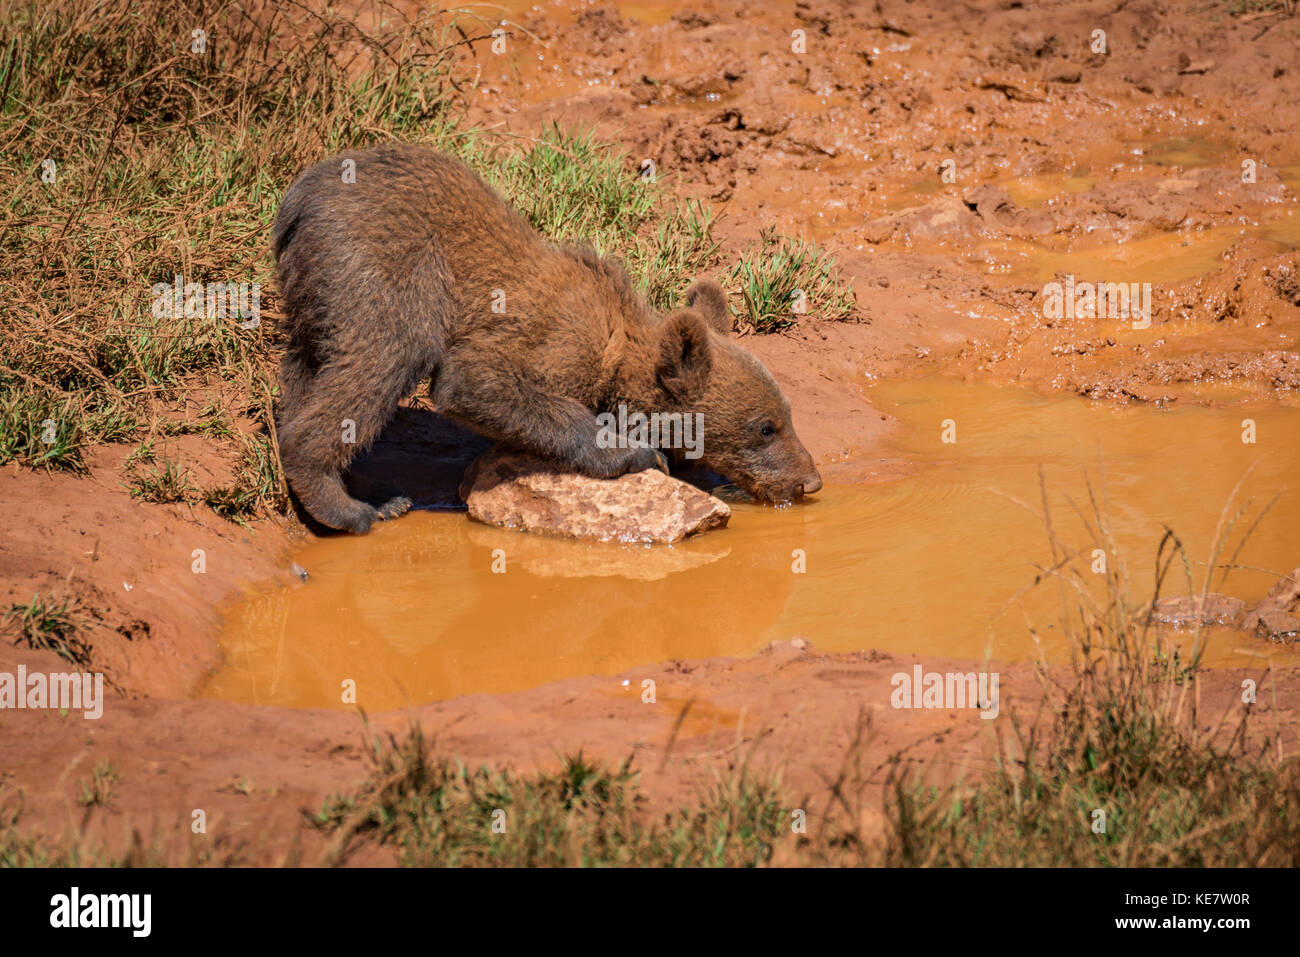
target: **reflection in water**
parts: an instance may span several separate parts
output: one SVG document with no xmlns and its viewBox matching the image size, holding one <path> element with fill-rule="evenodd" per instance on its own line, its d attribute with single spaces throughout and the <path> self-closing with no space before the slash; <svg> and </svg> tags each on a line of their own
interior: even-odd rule
<svg viewBox="0 0 1300 957">
<path fill-rule="evenodd" d="M 360 538 L 338 537 L 313 543 L 295 557 L 313 576 L 306 585 L 267 587 L 230 611 L 223 642 L 228 662 L 204 691 L 211 697 L 299 706 L 338 706 L 342 681 L 356 680 L 360 705 L 376 710 L 470 693 L 512 691 L 579 674 L 612 674 L 664 659 L 753 654 L 772 640 L 804 635 L 825 652 L 877 648 L 899 653 L 1023 659 L 1034 653 L 1020 607 L 1009 603 L 1050 557 L 1040 512 L 1039 471 L 1042 467 L 1058 534 L 1080 547 L 1091 543 L 1069 503 L 1088 509 L 1085 470 L 1109 501 L 1108 514 L 1137 597 L 1146 598 L 1152 585 L 1155 547 L 1167 523 L 1199 562 L 1208 558 L 1216 523 L 1235 484 L 1254 465 L 1241 493 L 1261 505 L 1278 492 L 1278 502 L 1237 559 L 1240 564 L 1284 573 L 1299 564 L 1300 495 L 1292 485 L 1300 473 L 1300 409 L 1270 406 L 1157 411 L 936 379 L 882 384 L 873 400 L 912 428 L 901 449 L 917 472 L 892 484 L 827 488 L 811 503 L 783 509 L 735 504 L 730 528 L 670 547 L 566 542 L 476 525 L 459 513 L 416 512 Z M 1263 653 L 1295 659 L 1294 652 L 1226 629 L 1212 634 L 1207 663 L 1221 665 L 1258 664 Z M 1021 600 L 1051 655 L 1063 657 L 1054 588 L 1038 588 Z M 1273 581 L 1262 571 L 1238 570 L 1223 590 L 1254 601 Z M 940 442 L 943 420 L 955 420 L 957 443 Z M 1244 418 L 1255 420 L 1257 443 L 1241 442 Z M 798 549 L 806 556 L 806 572 L 794 573 Z M 504 573 L 491 571 L 503 556 Z"/>
</svg>

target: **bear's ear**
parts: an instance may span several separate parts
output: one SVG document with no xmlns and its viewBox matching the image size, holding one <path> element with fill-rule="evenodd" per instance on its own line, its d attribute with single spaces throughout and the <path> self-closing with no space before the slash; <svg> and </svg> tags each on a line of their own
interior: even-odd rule
<svg viewBox="0 0 1300 957">
<path fill-rule="evenodd" d="M 712 368 L 713 359 L 706 323 L 695 310 L 680 310 L 665 319 L 661 332 L 658 363 L 656 367 L 656 377 L 661 387 L 676 401 L 690 401 L 699 397 L 705 388 Z"/>
<path fill-rule="evenodd" d="M 700 280 L 690 287 L 686 294 L 687 305 L 700 313 L 714 330 L 724 335 L 732 331 L 733 323 L 727 304 L 726 294 L 719 284 L 711 280 Z"/>
</svg>

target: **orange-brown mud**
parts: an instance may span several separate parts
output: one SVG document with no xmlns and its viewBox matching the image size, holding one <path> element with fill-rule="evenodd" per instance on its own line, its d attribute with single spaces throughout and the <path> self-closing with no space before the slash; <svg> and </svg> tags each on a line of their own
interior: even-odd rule
<svg viewBox="0 0 1300 957">
<path fill-rule="evenodd" d="M 894 671 L 968 669 L 988 654 L 1003 677 L 1003 709 L 1033 714 L 1040 699 L 1017 597 L 1048 557 L 1037 495 L 1040 466 L 1057 515 L 1086 495 L 1082 471 L 1107 487 L 1119 543 L 1139 595 L 1149 594 L 1156 541 L 1166 523 L 1204 561 L 1230 492 L 1276 501 L 1223 590 L 1252 601 L 1297 564 L 1300 353 L 1300 15 L 1232 12 L 1226 3 L 801 2 L 775 8 L 741 1 L 595 6 L 560 0 L 529 7 L 472 6 L 508 31 L 505 54 L 476 43 L 475 122 L 525 137 L 552 121 L 593 126 L 688 195 L 715 204 L 727 263 L 770 227 L 825 245 L 858 298 L 856 322 L 803 321 L 789 334 L 745 339 L 788 391 L 798 428 L 827 481 L 816 500 L 781 512 L 739 504 L 729 529 L 667 551 L 604 551 L 470 526 L 459 512 L 418 512 L 363 539 L 316 540 L 290 524 L 229 525 L 202 508 L 138 504 L 121 485 L 126 446 L 100 449 L 85 477 L 4 470 L 0 597 L 8 603 L 63 589 L 79 597 L 96 660 L 116 688 L 99 721 L 47 711 L 0 712 L 0 774 L 24 791 L 27 813 L 53 833 L 82 821 L 75 796 L 97 762 L 112 759 L 122 774 L 113 808 L 91 821 L 94 832 L 118 838 L 125 824 L 186 834 L 192 808 L 207 809 L 211 832 L 250 842 L 257 861 L 320 848 L 297 814 L 363 777 L 358 717 L 336 703 L 340 681 L 352 678 L 375 725 L 396 730 L 415 718 L 466 760 L 548 767 L 576 748 L 614 761 L 634 752 L 653 800 L 677 803 L 759 736 L 758 763 L 782 769 L 793 794 L 821 793 L 863 708 L 873 714 L 875 765 L 900 750 L 946 779 L 985 766 L 989 737 L 974 713 L 897 711 L 887 705 Z M 1200 722 L 1209 726 L 1237 697 L 1242 677 L 1271 669 L 1260 722 L 1288 754 L 1300 743 L 1300 664 L 1292 645 L 1218 629 L 1210 634 Z M 410 408 L 357 470 L 359 482 L 392 468 L 417 481 L 419 505 L 444 506 L 469 455 L 455 434 L 436 437 Z M 1049 283 L 1150 283 L 1150 318 L 1053 315 L 1045 287 Z M 0 669 L 64 670 L 56 657 L 3 642 Z M 196 436 L 183 439 L 187 460 L 218 474 L 225 459 Z M 496 547 L 513 554 L 516 575 L 487 573 Z M 643 679 L 657 681 L 658 704 L 640 702 Z M 793 549 L 806 551 L 807 572 L 791 571 Z M 800 635 L 813 649 L 768 648 Z M 1107 53 L 1091 52 L 1094 30 L 1105 30 Z M 941 441 L 944 420 L 954 421 L 957 442 Z"/>
</svg>

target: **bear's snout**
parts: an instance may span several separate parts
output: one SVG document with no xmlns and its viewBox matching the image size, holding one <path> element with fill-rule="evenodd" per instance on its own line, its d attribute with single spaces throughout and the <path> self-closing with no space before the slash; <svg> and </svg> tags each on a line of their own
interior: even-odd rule
<svg viewBox="0 0 1300 957">
<path fill-rule="evenodd" d="M 779 504 L 786 504 L 817 492 L 824 486 L 821 477 L 810 455 L 805 451 L 801 450 L 798 460 L 782 471 L 781 477 L 771 482 L 761 482 L 742 483 L 753 496 L 761 501 Z"/>
<path fill-rule="evenodd" d="M 817 492 L 822 488 L 822 479 L 812 457 L 805 447 L 795 439 L 794 443 L 797 447 L 795 454 L 795 475 L 799 476 L 793 481 L 791 498 L 797 498 Z"/>
</svg>

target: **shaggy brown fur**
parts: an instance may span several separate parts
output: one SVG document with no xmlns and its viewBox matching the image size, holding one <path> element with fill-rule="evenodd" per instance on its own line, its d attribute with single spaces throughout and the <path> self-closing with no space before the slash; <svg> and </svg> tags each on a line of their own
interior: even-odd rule
<svg viewBox="0 0 1300 957">
<path fill-rule="evenodd" d="M 377 508 L 349 496 L 340 477 L 356 452 L 372 443 L 405 397 L 427 376 L 437 411 L 503 443 L 549 458 L 590 477 L 609 477 L 668 464 L 655 448 L 600 448 L 596 413 L 618 410 L 704 413 L 703 462 L 763 500 L 788 500 L 821 487 L 820 476 L 791 426 L 789 404 L 760 362 L 726 339 L 730 323 L 722 290 L 711 281 L 695 284 L 685 308 L 664 318 L 647 307 L 620 266 L 587 249 L 548 242 L 463 163 L 425 147 L 393 144 L 328 160 L 305 171 L 286 193 L 272 231 L 290 339 L 281 372 L 279 442 L 288 481 L 306 510 L 326 526 L 358 532 L 407 510 L 410 500 L 397 495 Z M 355 161 L 355 182 L 343 181 L 345 159 Z"/>
</svg>

